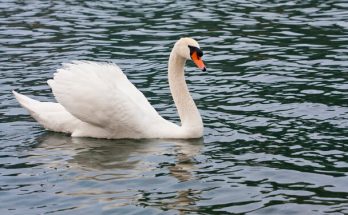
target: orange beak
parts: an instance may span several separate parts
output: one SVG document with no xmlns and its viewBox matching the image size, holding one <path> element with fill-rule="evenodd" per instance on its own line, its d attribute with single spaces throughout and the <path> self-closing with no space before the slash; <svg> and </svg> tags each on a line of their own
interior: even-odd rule
<svg viewBox="0 0 348 215">
<path fill-rule="evenodd" d="M 206 68 L 204 63 L 201 58 L 201 57 L 198 56 L 196 51 L 192 53 L 191 58 L 198 68 L 202 70 L 202 71 L 206 71 Z"/>
</svg>

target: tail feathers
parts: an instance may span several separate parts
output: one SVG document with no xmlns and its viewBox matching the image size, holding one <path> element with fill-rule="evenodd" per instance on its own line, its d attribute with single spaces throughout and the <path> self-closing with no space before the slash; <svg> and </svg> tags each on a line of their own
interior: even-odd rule
<svg viewBox="0 0 348 215">
<path fill-rule="evenodd" d="M 59 132 L 72 133 L 74 129 L 81 121 L 77 119 L 68 112 L 63 106 L 58 103 L 48 102 L 42 102 L 35 100 L 16 92 L 17 91 L 12 91 L 14 95 L 17 100 L 21 105 L 23 107 L 28 110 L 31 116 L 43 126 L 47 129 L 50 130 Z"/>
<path fill-rule="evenodd" d="M 45 112 L 51 112 L 66 111 L 64 107 L 58 103 L 48 102 L 41 102 L 30 98 L 26 96 L 16 92 L 17 91 L 12 91 L 17 100 L 21 105 L 23 107 L 29 111 L 30 113 L 32 112 L 36 113 Z"/>
<path fill-rule="evenodd" d="M 16 92 L 17 91 L 12 91 L 12 92 L 17 100 L 21 105 L 22 106 L 28 110 L 30 111 L 31 108 L 30 107 L 36 104 L 40 103 L 40 102 L 30 98 L 21 94 Z"/>
</svg>

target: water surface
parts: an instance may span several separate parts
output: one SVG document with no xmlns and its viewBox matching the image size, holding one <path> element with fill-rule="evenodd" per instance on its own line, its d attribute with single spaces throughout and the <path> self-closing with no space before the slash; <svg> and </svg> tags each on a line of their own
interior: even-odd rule
<svg viewBox="0 0 348 215">
<path fill-rule="evenodd" d="M 342 0 L 308 1 L 264 1 L 260 0 L 218 1 L 86 1 L 15 1 L 7 0 L 0 3 L 0 203 L 0 214 L 188 214 L 348 214 L 348 208 L 348 21 L 348 3 Z M 117 63 L 134 83 L 165 118 L 178 122 L 178 117 L 168 87 L 166 72 L 168 57 L 174 42 L 183 35 L 193 37 L 200 42 L 208 70 L 204 73 L 195 68 L 192 62 L 187 63 L 186 75 L 190 90 L 201 112 L 205 125 L 204 138 L 197 140 L 105 140 L 82 138 L 74 138 L 44 130 L 20 107 L 11 94 L 13 89 L 42 101 L 55 101 L 46 82 L 63 63 L 73 60 L 91 60 Z"/>
</svg>

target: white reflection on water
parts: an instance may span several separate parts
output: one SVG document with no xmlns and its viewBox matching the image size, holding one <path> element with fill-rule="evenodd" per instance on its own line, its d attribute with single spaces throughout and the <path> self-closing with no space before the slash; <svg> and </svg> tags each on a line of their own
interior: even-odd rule
<svg viewBox="0 0 348 215">
<path fill-rule="evenodd" d="M 105 207 L 109 210 L 115 207 L 124 206 L 131 204 L 147 204 L 146 197 L 149 193 L 156 192 L 156 180 L 152 180 L 154 176 L 160 179 L 164 177 L 169 181 L 176 180 L 180 188 L 180 183 L 190 183 L 195 180 L 196 161 L 195 157 L 199 154 L 203 146 L 203 139 L 185 140 L 106 140 L 87 138 L 73 138 L 59 134 L 49 133 L 39 138 L 39 144 L 31 151 L 31 156 L 36 157 L 40 155 L 42 160 L 55 158 L 54 154 L 60 154 L 63 159 L 53 160 L 49 162 L 45 161 L 45 165 L 47 169 L 62 169 L 62 166 L 67 166 L 71 175 L 63 178 L 63 180 L 72 180 L 75 186 L 72 190 L 61 187 L 60 196 L 72 196 L 77 197 L 90 196 L 94 196 L 96 200 L 109 204 Z M 186 207 L 193 207 L 200 191 L 184 187 L 169 193 L 170 198 L 161 202 L 160 208 L 175 209 L 184 211 Z M 141 183 L 141 185 L 127 185 L 123 186 L 124 183 L 134 180 Z M 164 186 L 159 183 L 158 186 Z M 143 188 L 137 189 L 138 186 Z M 149 186 L 150 189 L 145 188 Z"/>
</svg>

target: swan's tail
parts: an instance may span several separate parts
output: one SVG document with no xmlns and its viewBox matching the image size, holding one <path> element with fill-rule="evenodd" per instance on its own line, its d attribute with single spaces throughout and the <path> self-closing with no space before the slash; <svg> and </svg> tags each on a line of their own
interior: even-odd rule
<svg viewBox="0 0 348 215">
<path fill-rule="evenodd" d="M 36 111 L 37 112 L 38 111 L 37 108 L 38 106 L 41 102 L 38 101 L 30 98 L 21 94 L 16 92 L 17 91 L 12 91 L 12 92 L 17 100 L 20 104 L 23 107 L 28 110 L 31 115 L 35 118 L 33 115 L 37 115 Z"/>
<path fill-rule="evenodd" d="M 72 133 L 74 128 L 80 121 L 73 116 L 68 112 L 66 110 L 63 106 L 58 103 L 48 102 L 41 102 L 30 98 L 15 91 L 12 91 L 15 97 L 22 107 L 26 109 L 34 119 L 44 127 L 49 130 L 55 131 L 59 132 Z"/>
</svg>

